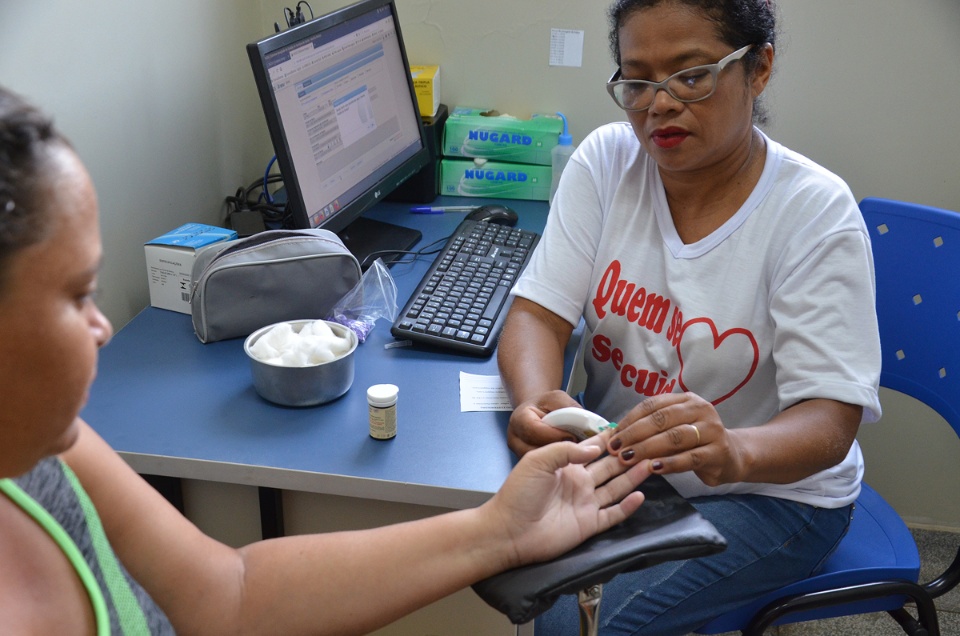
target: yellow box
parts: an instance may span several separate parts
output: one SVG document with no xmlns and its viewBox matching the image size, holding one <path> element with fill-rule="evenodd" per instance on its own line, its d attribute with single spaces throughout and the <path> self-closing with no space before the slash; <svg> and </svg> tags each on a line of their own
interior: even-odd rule
<svg viewBox="0 0 960 636">
<path fill-rule="evenodd" d="M 418 99 L 419 110 L 422 117 L 431 117 L 437 114 L 440 102 L 440 68 L 436 65 L 411 65 L 410 69 L 416 94 Z"/>
</svg>

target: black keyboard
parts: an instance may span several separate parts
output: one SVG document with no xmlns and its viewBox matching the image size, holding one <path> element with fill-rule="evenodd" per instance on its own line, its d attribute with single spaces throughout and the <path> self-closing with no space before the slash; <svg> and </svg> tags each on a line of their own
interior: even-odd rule
<svg viewBox="0 0 960 636">
<path fill-rule="evenodd" d="M 482 221 L 464 220 L 449 239 L 394 322 L 391 332 L 394 336 L 478 356 L 490 356 L 496 348 L 510 301 L 509 291 L 525 267 L 540 237 L 537 233 Z"/>
</svg>

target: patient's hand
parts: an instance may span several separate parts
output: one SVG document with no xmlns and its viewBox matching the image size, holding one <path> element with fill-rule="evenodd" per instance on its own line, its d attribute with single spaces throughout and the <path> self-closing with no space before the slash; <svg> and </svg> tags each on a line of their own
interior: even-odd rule
<svg viewBox="0 0 960 636">
<path fill-rule="evenodd" d="M 531 452 L 518 463 L 499 492 L 480 509 L 494 512 L 490 517 L 504 529 L 514 557 L 510 567 L 551 558 L 565 552 L 591 536 L 621 522 L 640 506 L 645 497 L 635 487 L 649 476 L 649 461 L 628 467 L 610 455 L 597 459 L 608 434 L 606 432 L 577 444 L 556 444 Z"/>
</svg>

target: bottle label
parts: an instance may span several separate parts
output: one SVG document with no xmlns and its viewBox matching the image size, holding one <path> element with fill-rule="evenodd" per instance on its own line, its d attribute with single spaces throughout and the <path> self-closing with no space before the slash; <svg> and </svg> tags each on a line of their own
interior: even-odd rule
<svg viewBox="0 0 960 636">
<path fill-rule="evenodd" d="M 369 432 L 370 436 L 376 439 L 390 439 L 396 436 L 397 429 L 397 413 L 396 406 L 387 407 L 385 408 L 369 406 Z"/>
</svg>

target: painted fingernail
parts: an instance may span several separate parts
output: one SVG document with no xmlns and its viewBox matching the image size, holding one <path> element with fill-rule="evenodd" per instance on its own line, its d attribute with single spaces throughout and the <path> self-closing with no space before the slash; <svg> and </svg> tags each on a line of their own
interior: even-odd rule
<svg viewBox="0 0 960 636">
<path fill-rule="evenodd" d="M 627 461 L 631 461 L 635 456 L 635 450 L 629 449 L 620 454 L 623 460 Z"/>
<path fill-rule="evenodd" d="M 611 451 L 617 451 L 621 448 L 622 444 L 622 439 L 616 438 L 610 441 L 609 447 Z"/>
<path fill-rule="evenodd" d="M 658 471 L 662 469 L 663 465 L 662 461 L 658 460 L 655 460 L 651 462 L 651 467 L 653 471 Z"/>
</svg>

